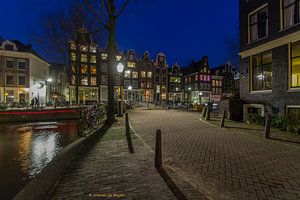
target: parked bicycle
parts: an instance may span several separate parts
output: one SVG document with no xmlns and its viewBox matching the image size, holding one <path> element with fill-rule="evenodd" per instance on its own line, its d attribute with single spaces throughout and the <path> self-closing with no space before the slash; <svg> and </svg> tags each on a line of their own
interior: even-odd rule
<svg viewBox="0 0 300 200">
<path fill-rule="evenodd" d="M 97 103 L 88 107 L 84 110 L 84 114 L 83 120 L 86 122 L 87 126 L 88 129 L 92 129 L 94 130 L 98 128 L 101 123 L 105 120 L 106 116 L 106 112 L 105 105 L 101 103 Z"/>
</svg>

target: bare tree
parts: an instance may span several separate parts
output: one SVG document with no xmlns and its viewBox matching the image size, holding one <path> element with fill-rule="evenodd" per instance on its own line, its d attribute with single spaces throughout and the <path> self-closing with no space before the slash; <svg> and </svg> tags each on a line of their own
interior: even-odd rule
<svg viewBox="0 0 300 200">
<path fill-rule="evenodd" d="M 124 11 L 128 5 L 132 0 L 123 0 L 123 2 L 118 1 L 118 5 L 114 0 L 83 0 L 83 1 L 91 11 L 94 15 L 97 20 L 98 28 L 101 30 L 106 30 L 108 33 L 107 49 L 108 59 L 108 101 L 107 122 L 109 125 L 113 124 L 115 120 L 114 87 L 116 67 L 115 65 L 116 49 L 116 25 L 119 18 Z"/>
</svg>

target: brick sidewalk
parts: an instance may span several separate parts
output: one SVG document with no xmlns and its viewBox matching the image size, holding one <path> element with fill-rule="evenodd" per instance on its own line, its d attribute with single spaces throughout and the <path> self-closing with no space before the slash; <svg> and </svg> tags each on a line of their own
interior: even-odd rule
<svg viewBox="0 0 300 200">
<path fill-rule="evenodd" d="M 154 155 L 150 152 L 145 147 L 137 138 L 133 136 L 134 154 L 129 154 L 125 133 L 124 124 L 119 123 L 113 126 L 89 152 L 81 158 L 73 162 L 71 167 L 63 177 L 61 181 L 55 189 L 51 199 L 126 199 L 148 200 L 152 199 L 169 200 L 176 199 L 154 167 Z"/>
<path fill-rule="evenodd" d="M 192 183 L 193 187 L 210 199 L 247 200 L 257 199 L 278 200 L 276 199 L 296 200 L 300 199 L 300 148 L 271 140 L 267 140 L 249 135 L 232 132 L 210 125 L 199 120 L 199 113 L 159 110 L 135 110 L 130 116 L 132 126 L 145 143 L 152 149 L 154 149 L 155 134 L 156 129 L 162 129 L 163 154 L 164 160 L 174 169 Z"/>
</svg>

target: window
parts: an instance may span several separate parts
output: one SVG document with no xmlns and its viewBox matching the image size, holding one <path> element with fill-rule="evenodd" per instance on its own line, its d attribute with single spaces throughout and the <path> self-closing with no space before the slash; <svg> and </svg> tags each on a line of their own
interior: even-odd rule
<svg viewBox="0 0 300 200">
<path fill-rule="evenodd" d="M 268 7 L 265 7 L 263 8 L 249 16 L 249 25 L 250 41 L 248 42 L 253 42 L 259 39 L 266 37 L 268 33 Z"/>
<path fill-rule="evenodd" d="M 87 52 L 88 48 L 88 47 L 84 45 L 80 45 L 80 50 L 84 52 Z"/>
<path fill-rule="evenodd" d="M 106 63 L 102 63 L 101 66 L 101 72 L 106 73 L 108 72 L 108 64 Z"/>
<path fill-rule="evenodd" d="M 141 88 L 144 89 L 146 88 L 146 81 L 142 80 L 141 83 Z"/>
<path fill-rule="evenodd" d="M 87 72 L 87 65 L 83 64 L 85 65 L 81 65 L 81 74 L 86 74 Z"/>
<path fill-rule="evenodd" d="M 283 24 L 283 28 L 286 28 L 293 25 L 297 23 L 299 23 L 300 19 L 300 0 L 282 0 L 282 13 L 283 21 L 282 19 Z"/>
<path fill-rule="evenodd" d="M 81 62 L 87 62 L 87 54 L 81 54 Z"/>
<path fill-rule="evenodd" d="M 7 96 L 6 97 L 6 101 L 11 103 L 12 102 L 14 101 L 14 91 L 12 90 L 6 90 Z"/>
<path fill-rule="evenodd" d="M 23 61 L 18 61 L 18 69 L 21 70 L 25 70 L 26 66 L 26 65 L 25 61 L 21 60 Z"/>
<path fill-rule="evenodd" d="M 163 79 L 163 83 L 166 83 L 167 81 L 167 77 L 164 76 Z"/>
<path fill-rule="evenodd" d="M 162 72 L 163 74 L 167 74 L 167 69 L 163 69 Z"/>
<path fill-rule="evenodd" d="M 218 81 L 212 80 L 212 86 L 216 86 L 217 85 L 216 82 Z"/>
<path fill-rule="evenodd" d="M 160 72 L 160 68 L 156 68 L 155 70 L 156 74 L 159 74 Z"/>
<path fill-rule="evenodd" d="M 264 53 L 263 53 L 252 56 L 251 60 L 252 68 L 252 74 L 251 72 L 252 80 L 252 91 L 267 90 L 268 90 L 272 89 L 272 52 L 266 52 Z"/>
<path fill-rule="evenodd" d="M 96 75 L 97 74 L 97 70 L 95 65 L 91 65 L 90 68 L 90 74 L 92 75 Z"/>
<path fill-rule="evenodd" d="M 13 51 L 14 50 L 14 46 L 10 44 L 5 44 L 5 47 L 4 45 L 5 50 Z"/>
<path fill-rule="evenodd" d="M 127 65 L 128 67 L 135 68 L 135 66 L 136 66 L 134 62 L 128 62 Z"/>
<path fill-rule="evenodd" d="M 195 75 L 195 79 L 197 82 L 198 78 L 198 75 Z"/>
<path fill-rule="evenodd" d="M 128 89 L 128 88 L 131 84 L 130 80 L 124 80 L 124 88 L 127 89 Z"/>
<path fill-rule="evenodd" d="M 71 52 L 71 59 L 72 61 L 76 61 L 76 54 L 73 52 Z"/>
<path fill-rule="evenodd" d="M 26 83 L 26 79 L 24 75 L 19 75 L 18 80 L 18 84 L 21 85 L 25 85 Z"/>
<path fill-rule="evenodd" d="M 138 72 L 134 71 L 132 73 L 132 78 L 138 78 Z"/>
<path fill-rule="evenodd" d="M 101 59 L 104 60 L 106 60 L 108 56 L 107 54 L 103 53 L 101 55 Z"/>
<path fill-rule="evenodd" d="M 200 75 L 200 81 L 203 81 L 204 80 L 203 75 Z"/>
<path fill-rule="evenodd" d="M 155 78 L 155 82 L 158 83 L 160 82 L 160 76 L 156 76 Z"/>
<path fill-rule="evenodd" d="M 10 60 L 6 60 L 6 68 L 8 69 L 12 69 L 13 67 L 13 60 L 9 59 Z"/>
<path fill-rule="evenodd" d="M 152 78 L 152 72 L 147 72 L 147 76 L 148 78 Z"/>
<path fill-rule="evenodd" d="M 147 88 L 149 88 L 147 89 L 152 88 L 152 82 L 148 81 L 147 84 Z"/>
<path fill-rule="evenodd" d="M 138 88 L 138 81 L 134 80 L 133 82 L 132 80 L 132 87 L 134 88 Z"/>
<path fill-rule="evenodd" d="M 70 44 L 70 49 L 72 50 L 76 50 L 76 45 L 73 43 Z"/>
<path fill-rule="evenodd" d="M 120 62 L 122 60 L 122 56 L 118 55 L 116 57 L 116 61 Z"/>
<path fill-rule="evenodd" d="M 178 77 L 171 77 L 170 80 L 171 83 L 181 83 L 181 79 Z"/>
<path fill-rule="evenodd" d="M 76 73 L 76 67 L 74 63 L 72 63 L 71 66 L 71 71 L 74 73 Z"/>
<path fill-rule="evenodd" d="M 91 84 L 92 86 L 96 86 L 97 84 L 97 78 L 95 77 L 91 77 Z"/>
<path fill-rule="evenodd" d="M 144 78 L 146 77 L 146 72 L 145 71 L 141 71 L 141 77 Z"/>
<path fill-rule="evenodd" d="M 96 46 L 90 46 L 90 52 L 95 53 L 96 53 L 96 49 L 97 51 Z"/>
<path fill-rule="evenodd" d="M 13 76 L 12 74 L 7 74 L 6 77 L 6 84 L 8 85 L 12 85 L 14 83 Z"/>
<path fill-rule="evenodd" d="M 74 85 L 76 84 L 76 79 L 75 75 L 72 75 L 71 80 L 71 84 Z"/>
<path fill-rule="evenodd" d="M 125 78 L 130 78 L 131 76 L 131 71 L 130 70 L 126 70 L 125 72 L 125 76 L 124 74 Z"/>
<path fill-rule="evenodd" d="M 89 78 L 85 77 L 81 79 L 81 85 L 88 85 L 88 79 Z"/>
<path fill-rule="evenodd" d="M 108 82 L 108 76 L 106 75 L 102 75 L 101 78 L 101 84 L 107 84 Z"/>
<path fill-rule="evenodd" d="M 291 87 L 294 88 L 299 88 L 300 86 L 300 41 L 291 44 Z"/>
<path fill-rule="evenodd" d="M 90 62 L 92 63 L 96 63 L 96 57 L 97 56 L 93 55 L 92 54 Z"/>
</svg>

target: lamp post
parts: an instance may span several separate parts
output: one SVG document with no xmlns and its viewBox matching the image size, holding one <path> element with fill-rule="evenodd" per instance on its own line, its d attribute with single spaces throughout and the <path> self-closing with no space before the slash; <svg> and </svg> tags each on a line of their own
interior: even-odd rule
<svg viewBox="0 0 300 200">
<path fill-rule="evenodd" d="M 187 104 L 186 107 L 188 111 L 189 103 L 189 94 L 192 88 L 190 87 L 188 87 L 187 98 Z"/>
<path fill-rule="evenodd" d="M 122 85 L 122 74 L 124 69 L 124 65 L 121 63 L 120 62 L 117 66 L 117 70 L 120 76 L 120 86 L 119 91 L 118 106 L 118 115 L 119 117 L 123 116 L 123 111 L 122 107 L 123 103 L 123 96 L 122 98 L 123 93 L 122 88 L 123 90 Z"/>
<path fill-rule="evenodd" d="M 199 92 L 199 100 L 200 106 L 202 103 L 202 97 L 203 93 L 201 92 Z"/>
</svg>

